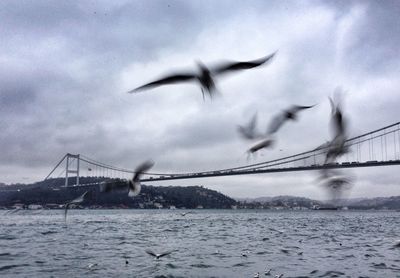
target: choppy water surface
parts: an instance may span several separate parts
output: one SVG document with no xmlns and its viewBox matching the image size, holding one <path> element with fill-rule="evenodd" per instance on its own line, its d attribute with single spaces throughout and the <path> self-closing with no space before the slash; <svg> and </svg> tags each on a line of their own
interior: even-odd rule
<svg viewBox="0 0 400 278">
<path fill-rule="evenodd" d="M 257 271 L 263 278 L 265 270 L 271 268 L 271 277 L 283 273 L 285 277 L 400 277 L 400 247 L 393 246 L 400 238 L 400 212 L 307 211 L 303 212 L 240 211 L 228 210 L 197 210 L 182 217 L 182 210 L 71 210 L 65 226 L 62 210 L 43 211 L 18 211 L 14 213 L 0 211 L 0 277 L 223 277 L 253 277 Z M 157 260 L 145 253 L 146 248 L 158 252 L 176 250 L 169 255 Z"/>
</svg>

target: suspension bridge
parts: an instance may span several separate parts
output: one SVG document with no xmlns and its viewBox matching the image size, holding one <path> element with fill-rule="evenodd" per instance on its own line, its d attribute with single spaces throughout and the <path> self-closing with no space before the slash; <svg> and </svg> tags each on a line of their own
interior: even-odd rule
<svg viewBox="0 0 400 278">
<path fill-rule="evenodd" d="M 280 172 L 305 171 L 325 169 L 344 168 L 369 167 L 400 165 L 400 122 L 395 123 L 346 140 L 345 145 L 349 150 L 349 152 L 333 163 L 325 164 L 325 157 L 328 150 L 329 146 L 321 146 L 312 150 L 281 158 L 237 167 L 212 170 L 208 171 L 181 173 L 145 173 L 141 182 L 186 179 L 226 176 L 256 174 Z M 65 177 L 65 187 L 72 186 L 82 186 L 89 185 L 80 183 L 80 177 L 84 176 L 89 177 L 97 177 L 101 179 L 109 178 L 130 179 L 135 171 L 131 169 L 127 169 L 106 164 L 92 159 L 80 154 L 73 154 L 67 153 L 55 166 L 45 179 L 63 176 Z M 70 184 L 71 176 L 75 178 L 74 184 Z M 57 176 L 53 175 L 61 168 L 61 173 Z"/>
</svg>

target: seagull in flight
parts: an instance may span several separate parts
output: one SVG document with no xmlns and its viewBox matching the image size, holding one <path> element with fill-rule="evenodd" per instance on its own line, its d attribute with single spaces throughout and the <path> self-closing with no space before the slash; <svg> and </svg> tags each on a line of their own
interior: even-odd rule
<svg viewBox="0 0 400 278">
<path fill-rule="evenodd" d="M 141 189 L 140 178 L 143 174 L 145 172 L 152 168 L 154 166 L 154 162 L 152 161 L 146 161 L 138 166 L 135 170 L 135 173 L 132 180 L 129 180 L 128 185 L 129 189 L 128 196 L 131 197 L 137 196 L 140 193 Z"/>
<path fill-rule="evenodd" d="M 100 191 L 103 192 L 107 192 L 121 190 L 126 190 L 127 187 L 128 189 L 128 196 L 131 197 L 137 196 L 140 193 L 141 189 L 140 179 L 144 172 L 146 172 L 151 168 L 154 166 L 154 162 L 150 160 L 142 163 L 138 166 L 136 168 L 134 172 L 136 172 L 135 173 L 132 179 L 127 182 L 122 180 L 113 181 L 100 183 Z"/>
<path fill-rule="evenodd" d="M 337 91 L 336 94 L 337 100 L 330 98 L 329 99 L 331 107 L 331 128 L 333 132 L 333 139 L 329 142 L 328 147 L 328 151 L 325 158 L 325 163 L 330 163 L 336 160 L 340 156 L 349 152 L 349 147 L 346 143 L 348 137 L 347 134 L 347 125 L 348 125 L 346 117 L 343 116 L 343 111 L 341 106 L 340 97 L 340 91 Z"/>
<path fill-rule="evenodd" d="M 253 154 L 258 151 L 264 148 L 268 148 L 274 145 L 275 141 L 272 137 L 274 133 L 276 133 L 285 122 L 289 120 L 296 120 L 298 116 L 297 115 L 300 111 L 314 107 L 315 105 L 310 106 L 306 106 L 292 105 L 291 107 L 283 111 L 272 119 L 267 130 L 266 134 L 259 134 L 256 130 L 256 113 L 253 117 L 247 126 L 239 126 L 238 130 L 241 134 L 241 135 L 247 139 L 263 138 L 262 140 L 247 150 L 247 154 Z"/>
<path fill-rule="evenodd" d="M 161 253 L 155 253 L 152 251 L 148 249 L 144 251 L 146 252 L 146 253 L 154 257 L 156 258 L 154 259 L 158 259 L 164 256 L 168 255 L 172 253 L 172 251 L 165 252 Z"/>
<path fill-rule="evenodd" d="M 275 56 L 276 52 L 275 52 L 267 56 L 254 60 L 250 61 L 234 62 L 226 62 L 214 67 L 210 69 L 201 62 L 197 62 L 198 70 L 197 72 L 189 72 L 175 73 L 167 75 L 161 78 L 136 88 L 127 93 L 137 93 L 149 89 L 164 85 L 168 85 L 177 83 L 190 82 L 195 81 L 200 85 L 202 93 L 204 100 L 204 94 L 207 93 L 211 98 L 215 95 L 216 87 L 214 77 L 227 73 L 243 70 L 251 69 L 262 65 L 270 61 Z"/>
<path fill-rule="evenodd" d="M 239 125 L 238 125 L 237 129 L 239 133 L 244 139 L 251 140 L 256 139 L 262 137 L 262 135 L 258 133 L 256 129 L 257 121 L 257 114 L 256 112 L 250 120 L 248 124 L 243 126 Z"/>
<path fill-rule="evenodd" d="M 275 142 L 274 139 L 270 138 L 267 138 L 248 149 L 247 153 L 250 154 L 252 154 L 264 148 L 268 148 L 273 146 Z"/>
<path fill-rule="evenodd" d="M 285 122 L 289 120 L 297 120 L 297 115 L 300 111 L 314 107 L 315 105 L 310 106 L 306 106 L 292 105 L 291 107 L 283 111 L 272 119 L 267 131 L 267 134 L 272 134 L 278 131 Z"/>
<path fill-rule="evenodd" d="M 86 201 L 87 196 L 89 192 L 90 191 L 87 191 L 83 193 L 83 194 L 69 202 L 65 204 L 64 217 L 65 222 L 66 222 L 67 214 L 67 212 L 71 204 L 77 204 L 82 203 L 85 199 Z"/>
</svg>

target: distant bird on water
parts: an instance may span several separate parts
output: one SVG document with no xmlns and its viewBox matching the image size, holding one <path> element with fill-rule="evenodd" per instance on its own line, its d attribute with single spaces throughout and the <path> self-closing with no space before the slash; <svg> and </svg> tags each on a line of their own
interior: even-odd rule
<svg viewBox="0 0 400 278">
<path fill-rule="evenodd" d="M 156 253 L 148 249 L 144 251 L 146 252 L 146 253 L 154 257 L 156 258 L 154 259 L 158 259 L 164 256 L 168 255 L 172 253 L 172 251 L 165 252 L 161 253 Z"/>
<path fill-rule="evenodd" d="M 141 189 L 140 179 L 144 172 L 148 171 L 148 170 L 154 166 L 154 162 L 150 160 L 145 162 L 144 162 L 138 166 L 137 167 L 134 172 L 136 172 L 135 173 L 132 179 L 127 182 L 122 181 L 110 182 L 104 182 L 100 184 L 100 191 L 103 192 L 108 192 L 118 190 L 120 190 L 128 188 L 128 196 L 131 197 L 137 196 L 140 193 Z"/>
<path fill-rule="evenodd" d="M 87 191 L 83 193 L 83 194 L 69 202 L 65 204 L 64 217 L 65 222 L 67 217 L 67 212 L 71 204 L 77 204 L 82 203 L 85 199 L 86 201 L 87 196 L 89 192 L 90 191 Z"/>
<path fill-rule="evenodd" d="M 197 62 L 198 69 L 199 69 L 197 73 L 193 72 L 187 72 L 177 73 L 171 74 L 149 83 L 145 84 L 130 91 L 127 93 L 137 93 L 141 91 L 154 88 L 160 86 L 193 81 L 198 82 L 201 88 L 202 94 L 204 100 L 204 94 L 206 93 L 212 98 L 215 93 L 216 89 L 215 81 L 214 79 L 215 77 L 226 73 L 250 69 L 260 66 L 271 60 L 277 52 L 275 52 L 263 58 L 250 61 L 238 62 L 226 62 L 214 67 L 210 69 L 200 62 Z"/>
<path fill-rule="evenodd" d="M 306 106 L 292 105 L 291 107 L 283 111 L 272 119 L 267 131 L 267 134 L 272 134 L 278 131 L 285 122 L 289 120 L 295 120 L 297 119 L 297 115 L 300 111 L 314 107 L 315 105 L 310 106 Z"/>
<path fill-rule="evenodd" d="M 269 276 L 271 273 L 272 269 L 267 269 L 264 273 L 265 276 Z"/>
</svg>

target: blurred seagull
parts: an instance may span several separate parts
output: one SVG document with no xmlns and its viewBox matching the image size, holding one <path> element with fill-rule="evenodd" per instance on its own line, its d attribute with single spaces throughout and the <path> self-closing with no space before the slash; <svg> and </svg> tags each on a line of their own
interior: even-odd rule
<svg viewBox="0 0 400 278">
<path fill-rule="evenodd" d="M 238 125 L 237 129 L 240 135 L 245 139 L 252 140 L 252 139 L 256 139 L 262 137 L 262 135 L 256 131 L 257 119 L 257 114 L 256 112 L 250 120 L 248 124 L 243 126 L 239 125 Z"/>
<path fill-rule="evenodd" d="M 66 221 L 67 216 L 67 212 L 68 210 L 70 205 L 73 204 L 77 204 L 82 203 L 85 199 L 86 201 L 87 196 L 89 192 L 90 191 L 87 191 L 83 193 L 83 194 L 69 202 L 65 204 L 64 217 L 65 223 Z"/>
<path fill-rule="evenodd" d="M 135 170 L 135 173 L 132 180 L 130 180 L 128 184 L 129 188 L 128 196 L 131 197 L 137 196 L 140 193 L 141 189 L 140 178 L 143 174 L 145 172 L 152 168 L 154 166 L 154 162 L 152 161 L 146 161 L 138 166 Z"/>
<path fill-rule="evenodd" d="M 347 174 L 343 174 L 339 171 L 336 171 L 332 169 L 323 169 L 320 173 L 320 185 L 325 188 L 328 192 L 331 200 L 335 202 L 341 198 L 344 193 L 352 188 L 353 184 L 354 176 Z"/>
<path fill-rule="evenodd" d="M 159 79 L 136 88 L 127 93 L 137 93 L 144 90 L 154 88 L 159 86 L 172 84 L 193 81 L 197 81 L 200 85 L 204 100 L 204 93 L 208 93 L 208 95 L 212 98 L 216 89 L 214 77 L 226 73 L 249 69 L 254 68 L 260 66 L 269 61 L 273 58 L 276 53 L 276 51 L 270 55 L 256 60 L 251 61 L 239 62 L 226 62 L 217 66 L 212 69 L 207 68 L 205 65 L 200 62 L 197 63 L 199 70 L 197 73 L 189 72 L 185 72 L 181 73 L 171 74 Z"/>
<path fill-rule="evenodd" d="M 348 137 L 347 134 L 347 121 L 343 114 L 340 98 L 340 93 L 341 93 L 340 89 L 336 89 L 335 94 L 336 99 L 329 98 L 330 103 L 331 107 L 331 128 L 333 132 L 333 138 L 328 144 L 328 150 L 326 154 L 325 160 L 325 164 L 334 162 L 337 158 L 344 154 L 349 152 L 349 147 L 345 144 Z"/>
<path fill-rule="evenodd" d="M 253 154 L 258 151 L 264 148 L 268 148 L 273 146 L 275 142 L 274 139 L 270 138 L 267 138 L 256 144 L 247 150 L 248 155 L 249 154 Z"/>
<path fill-rule="evenodd" d="M 143 174 L 143 173 L 147 171 L 154 166 L 154 162 L 150 160 L 141 164 L 135 169 L 135 173 L 132 179 L 127 182 L 123 180 L 112 181 L 108 181 L 100 183 L 100 191 L 103 192 L 107 192 L 121 190 L 126 190 L 127 187 L 129 191 L 127 196 L 132 197 L 137 196 L 140 192 L 141 189 L 140 178 Z"/>
<path fill-rule="evenodd" d="M 87 267 L 90 269 L 92 269 L 98 266 L 98 264 L 96 263 L 90 263 Z"/>
<path fill-rule="evenodd" d="M 267 133 L 269 135 L 274 133 L 278 131 L 279 129 L 286 121 L 291 120 L 297 120 L 297 115 L 300 111 L 314 107 L 316 105 L 308 106 L 302 106 L 294 105 L 290 107 L 291 108 L 285 110 L 273 118 L 268 128 Z"/>
<path fill-rule="evenodd" d="M 332 118 L 331 120 L 334 131 L 334 132 L 336 135 L 340 134 L 344 134 L 346 129 L 345 128 L 345 124 L 342 111 L 340 106 L 338 105 L 340 104 L 335 104 L 333 100 L 329 96 L 329 102 L 330 100 Z"/>
<path fill-rule="evenodd" d="M 154 259 L 158 259 L 164 256 L 168 255 L 172 253 L 172 251 L 170 251 L 162 253 L 155 253 L 152 251 L 148 249 L 144 251 L 146 252 L 146 253 L 154 257 L 156 258 Z"/>
</svg>

